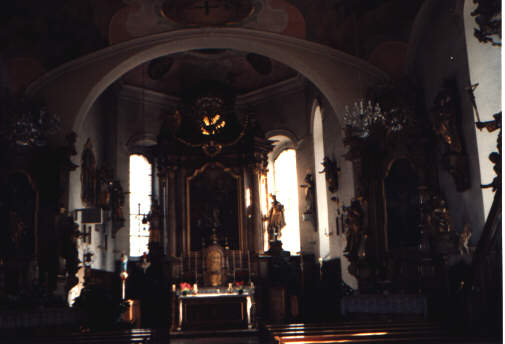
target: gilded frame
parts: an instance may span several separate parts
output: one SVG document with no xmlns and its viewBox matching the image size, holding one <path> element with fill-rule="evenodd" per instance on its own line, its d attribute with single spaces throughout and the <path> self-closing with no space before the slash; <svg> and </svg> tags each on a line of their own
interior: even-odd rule
<svg viewBox="0 0 505 344">
<path fill-rule="evenodd" d="M 244 231 L 244 203 L 243 179 L 241 175 L 237 173 L 231 168 L 226 167 L 222 164 L 218 162 L 207 162 L 202 167 L 195 170 L 192 175 L 186 177 L 186 228 L 184 248 L 186 254 L 190 254 L 191 250 L 191 181 L 202 173 L 208 168 L 219 168 L 233 177 L 236 181 L 238 202 L 237 207 L 238 242 L 239 246 L 238 249 L 243 250 L 247 247 L 246 238 Z"/>
</svg>

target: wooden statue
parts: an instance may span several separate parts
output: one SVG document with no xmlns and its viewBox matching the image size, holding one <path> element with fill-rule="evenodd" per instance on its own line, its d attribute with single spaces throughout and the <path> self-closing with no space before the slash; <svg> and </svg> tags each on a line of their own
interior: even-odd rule
<svg viewBox="0 0 505 344">
<path fill-rule="evenodd" d="M 268 233 L 268 238 L 270 242 L 277 241 L 281 238 L 281 230 L 286 226 L 284 215 L 284 206 L 279 202 L 277 200 L 275 195 L 271 194 L 272 201 L 270 209 L 266 218 L 268 221 L 268 225 L 267 229 Z"/>
<path fill-rule="evenodd" d="M 472 232 L 471 228 L 469 224 L 465 224 L 463 232 L 460 233 L 458 237 L 458 248 L 459 252 L 461 255 L 470 253 L 470 250 L 468 244 L 470 238 L 472 234 Z"/>
<path fill-rule="evenodd" d="M 93 146 L 91 140 L 88 138 L 83 151 L 81 158 L 81 199 L 86 206 L 91 207 L 95 206 L 96 202 L 96 189 L 97 183 L 96 166 L 96 162 L 95 157 L 93 151 Z"/>
<path fill-rule="evenodd" d="M 344 211 L 347 213 L 346 220 L 347 229 L 346 234 L 347 243 L 344 251 L 344 255 L 351 259 L 358 257 L 358 252 L 361 247 L 364 254 L 364 242 L 361 246 L 362 241 L 366 240 L 363 226 L 364 222 L 364 213 L 363 209 L 359 200 L 352 200 L 350 207 L 344 207 Z"/>
<path fill-rule="evenodd" d="M 146 216 L 150 224 L 150 230 L 149 243 L 161 243 L 161 217 L 160 208 L 159 204 L 157 200 L 153 200 L 153 204 L 152 204 L 150 213 Z"/>
<path fill-rule="evenodd" d="M 315 231 L 317 231 L 317 212 L 316 208 L 315 187 L 315 183 L 314 178 L 312 173 L 308 172 L 304 179 L 305 183 L 299 186 L 305 189 L 305 193 L 306 207 L 305 211 L 303 215 L 308 217 L 312 223 L 314 227 Z"/>
<path fill-rule="evenodd" d="M 328 157 L 324 157 L 322 164 L 324 168 L 318 173 L 325 173 L 325 177 L 328 184 L 328 188 L 331 193 L 333 193 L 337 192 L 338 188 L 338 175 L 340 171 L 340 168 L 338 168 L 336 161 L 332 160 Z"/>
</svg>

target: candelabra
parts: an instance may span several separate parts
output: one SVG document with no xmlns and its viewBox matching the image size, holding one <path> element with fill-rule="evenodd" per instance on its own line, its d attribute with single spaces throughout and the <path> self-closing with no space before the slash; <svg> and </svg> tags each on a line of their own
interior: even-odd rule
<svg viewBox="0 0 505 344">
<path fill-rule="evenodd" d="M 344 121 L 346 125 L 352 128 L 353 135 L 362 138 L 369 137 L 372 126 L 377 123 L 384 122 L 385 119 L 380 106 L 378 103 L 373 104 L 371 100 L 365 100 L 363 98 L 356 102 L 350 107 L 346 105 L 343 117 L 344 115 Z"/>
<path fill-rule="evenodd" d="M 381 108 L 380 104 L 362 98 L 351 106 L 346 106 L 343 116 L 346 125 L 351 128 L 352 136 L 356 136 L 364 139 L 370 135 L 372 130 L 375 125 L 380 125 L 389 131 L 394 132 L 401 131 L 408 123 L 408 119 L 400 108 L 392 108 L 387 111 Z"/>
</svg>

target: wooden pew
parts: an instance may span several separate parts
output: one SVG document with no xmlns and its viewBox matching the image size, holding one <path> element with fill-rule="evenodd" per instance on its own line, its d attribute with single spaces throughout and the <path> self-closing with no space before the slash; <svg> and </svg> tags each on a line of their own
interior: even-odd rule
<svg viewBox="0 0 505 344">
<path fill-rule="evenodd" d="M 309 343 L 375 343 L 420 341 L 428 343 L 444 341 L 448 341 L 450 338 L 446 332 L 442 330 L 439 324 L 432 322 L 416 321 L 396 322 L 386 321 L 377 321 L 373 322 L 353 322 L 331 323 L 307 324 L 303 323 L 291 324 L 282 324 L 266 325 L 265 328 L 269 333 L 274 342 L 279 344 L 288 343 L 294 344 Z"/>
</svg>

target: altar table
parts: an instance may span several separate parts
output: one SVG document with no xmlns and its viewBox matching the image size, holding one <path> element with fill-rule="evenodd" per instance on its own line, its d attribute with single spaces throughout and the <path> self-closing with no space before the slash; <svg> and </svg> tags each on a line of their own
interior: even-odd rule
<svg viewBox="0 0 505 344">
<path fill-rule="evenodd" d="M 172 318 L 177 320 L 177 331 L 187 330 L 196 331 L 200 330 L 241 329 L 249 329 L 253 328 L 253 322 L 254 290 L 249 288 L 241 292 L 234 290 L 230 292 L 226 291 L 212 290 L 202 290 L 195 294 L 193 293 L 183 294 L 177 291 L 175 299 L 177 305 L 176 310 L 179 316 Z"/>
</svg>

